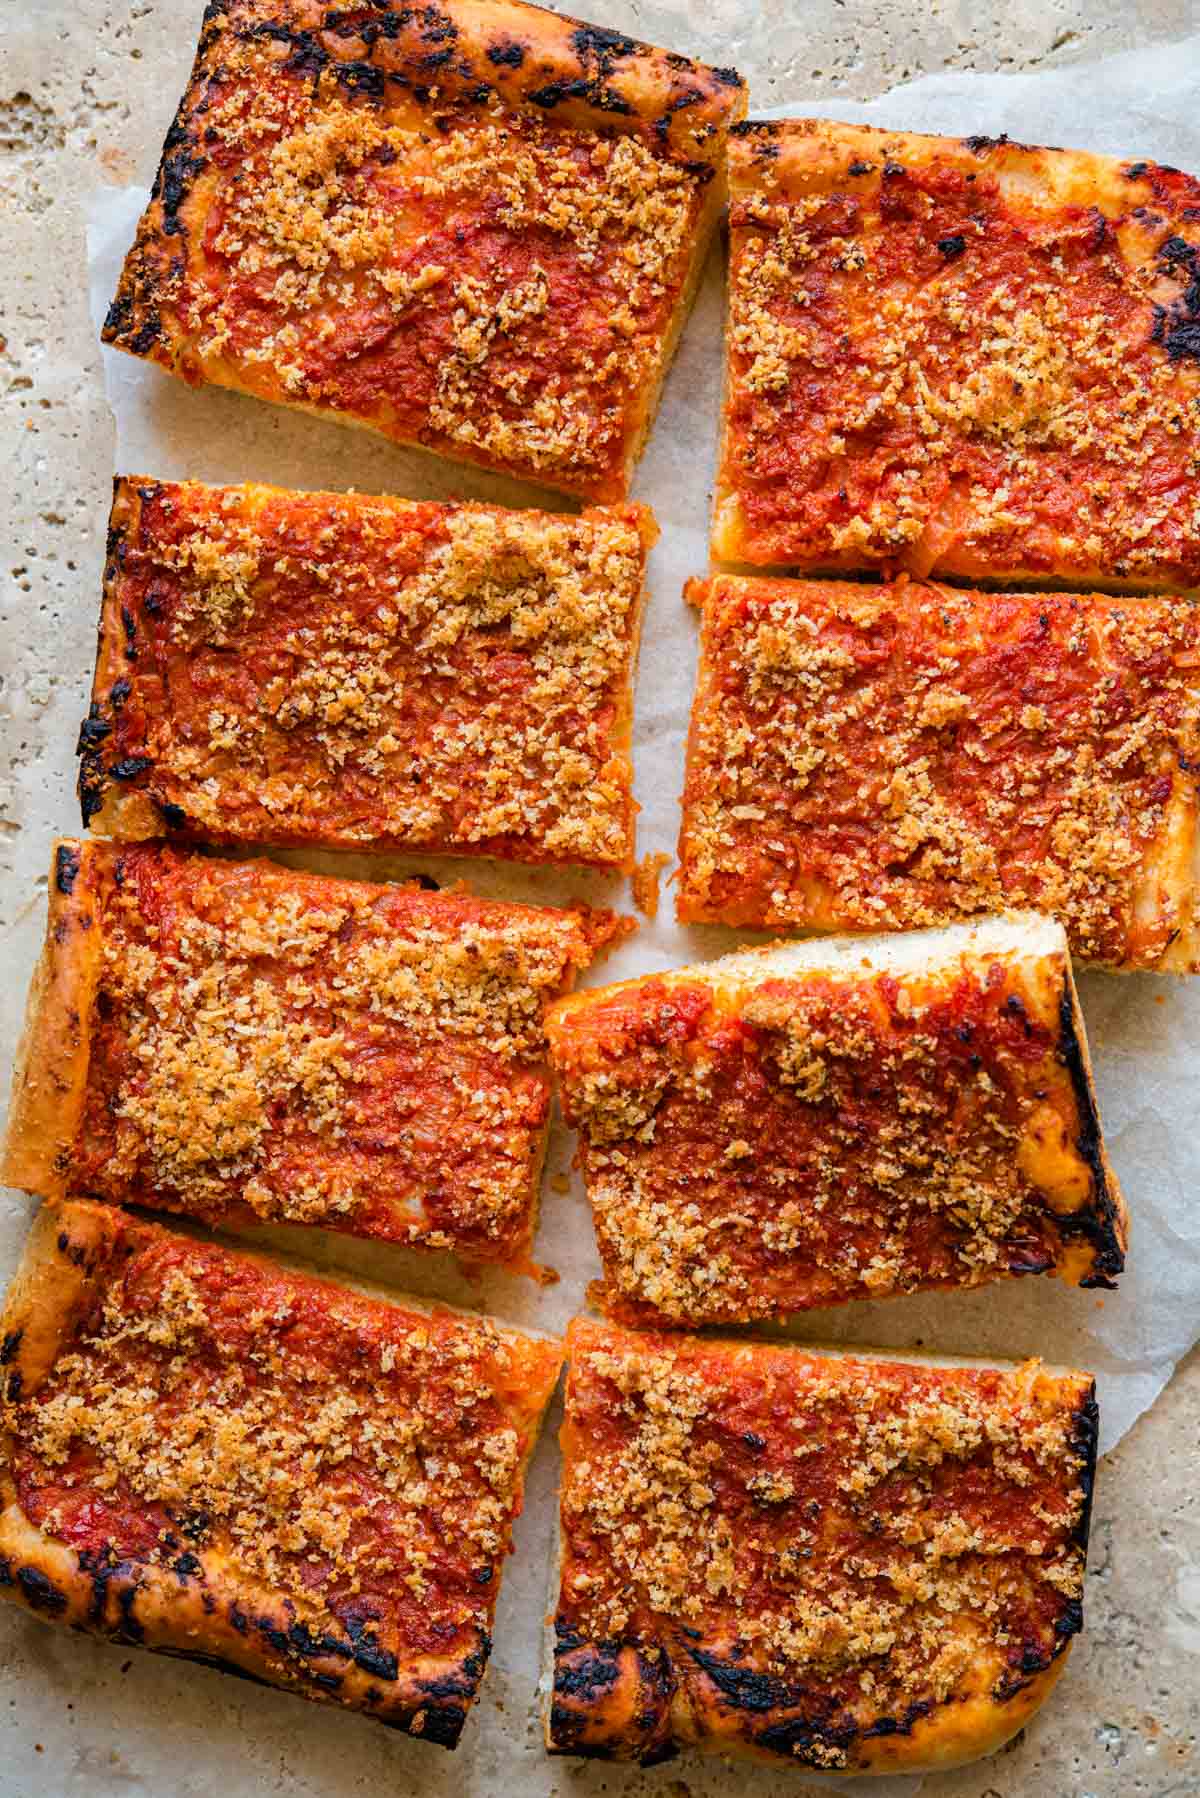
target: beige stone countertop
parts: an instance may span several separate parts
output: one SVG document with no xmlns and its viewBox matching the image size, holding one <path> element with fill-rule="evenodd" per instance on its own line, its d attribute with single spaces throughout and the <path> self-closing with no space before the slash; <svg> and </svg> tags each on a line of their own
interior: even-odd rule
<svg viewBox="0 0 1200 1798">
<path fill-rule="evenodd" d="M 0 421 L 5 479 L 0 898 L 6 980 L 0 983 L 0 1051 L 7 1066 L 23 1001 L 24 974 L 41 931 L 50 840 L 77 827 L 72 750 L 88 687 L 113 456 L 113 432 L 87 300 L 84 211 L 88 193 L 102 184 L 148 183 L 195 45 L 202 0 L 0 0 Z M 1100 1468 L 1082 1636 L 1058 1691 L 1030 1728 L 994 1759 L 925 1781 L 928 1798 L 1171 1798 L 1200 1793 L 1200 1350 Z M 0 1795 L 178 1793 L 418 1794 L 456 1790 L 450 1761 L 354 1718 L 329 1718 L 288 1698 L 198 1668 L 53 1631 L 14 1607 L 0 1607 Z M 755 105 L 866 96 L 935 68 L 1025 70 L 1181 37 L 1200 25 L 1200 9 L 1182 0 L 904 0 L 882 9 L 843 0 L 660 0 L 654 11 L 678 15 L 673 47 L 737 65 L 750 80 Z M 552 1788 L 565 1795 L 807 1794 L 816 1790 L 800 1776 L 665 1767 L 650 1772 L 555 1762 Z M 0 1278 L 6 1278 L 26 1223 L 24 1201 L 0 1198 Z M 645 31 L 639 0 L 600 0 L 590 14 L 633 34 Z M 505 1679 L 492 1672 L 478 1715 L 506 1702 Z"/>
</svg>

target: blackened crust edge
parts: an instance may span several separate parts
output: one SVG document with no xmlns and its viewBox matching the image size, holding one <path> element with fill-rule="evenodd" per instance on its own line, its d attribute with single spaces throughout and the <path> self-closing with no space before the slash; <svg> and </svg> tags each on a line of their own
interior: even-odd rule
<svg viewBox="0 0 1200 1798">
<path fill-rule="evenodd" d="M 1080 1118 L 1080 1128 L 1074 1145 L 1092 1175 L 1092 1190 L 1088 1204 L 1078 1212 L 1060 1216 L 1055 1220 L 1063 1237 L 1083 1235 L 1094 1248 L 1093 1271 L 1078 1283 L 1084 1288 L 1114 1288 L 1126 1262 L 1118 1228 L 1119 1209 L 1108 1176 L 1101 1135 L 1100 1122 L 1077 1023 L 1076 1002 L 1069 969 L 1064 972 L 1059 1011 L 1059 1056 L 1069 1075 Z"/>
</svg>

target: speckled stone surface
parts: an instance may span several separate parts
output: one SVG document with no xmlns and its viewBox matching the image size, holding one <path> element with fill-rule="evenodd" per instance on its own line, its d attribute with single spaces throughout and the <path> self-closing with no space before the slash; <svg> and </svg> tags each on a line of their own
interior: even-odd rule
<svg viewBox="0 0 1200 1798">
<path fill-rule="evenodd" d="M 86 301 L 84 199 L 95 186 L 148 180 L 193 51 L 201 0 L 0 0 L 0 418 L 5 472 L 0 780 L 0 922 L 6 980 L 0 983 L 0 1058 L 6 1071 L 23 1002 L 24 972 L 40 934 L 49 841 L 75 825 L 72 746 L 88 680 L 114 446 Z M 206 1671 L 60 1634 L 5 1606 L 0 1612 L 0 1795 L 31 1794 L 351 1794 L 515 1791 L 511 1771 L 477 1756 L 458 1764 L 352 1718 L 334 1717 Z M 1161 1398 L 1102 1466 L 1094 1520 L 1085 1632 L 1052 1703 L 1022 1738 L 993 1760 L 925 1782 L 935 1798 L 1175 1798 L 1200 1792 L 1200 1354 L 1191 1355 Z M 652 13 L 630 0 L 604 0 L 590 10 L 608 24 L 662 38 L 672 15 L 675 46 L 738 65 L 752 81 L 756 103 L 871 95 L 898 81 L 935 68 L 1028 69 L 1180 37 L 1200 24 L 1200 10 L 1179 0 L 1120 6 L 1115 0 L 903 0 L 883 9 L 831 0 L 659 0 Z M 659 1793 L 662 1798 L 810 1792 L 804 1778 L 666 1767 L 651 1774 L 558 1762 L 548 1785 L 562 1795 Z M 529 1688 L 500 1654 L 479 1711 L 528 1709 Z M 0 1198 L 0 1277 L 6 1277 L 27 1219 L 23 1200 Z M 517 1559 L 509 1574 L 500 1617 L 540 1584 L 543 1572 Z M 553 1480 L 553 1454 L 542 1453 L 534 1479 Z M 540 1760 L 531 1722 L 527 1767 Z"/>
</svg>

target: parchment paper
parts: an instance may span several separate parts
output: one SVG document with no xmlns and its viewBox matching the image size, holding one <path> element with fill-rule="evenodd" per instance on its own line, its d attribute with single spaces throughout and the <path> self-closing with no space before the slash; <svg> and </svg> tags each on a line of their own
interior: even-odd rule
<svg viewBox="0 0 1200 1798">
<path fill-rule="evenodd" d="M 1102 1448 L 1112 1447 L 1159 1392 L 1200 1330 L 1200 1158 L 1194 1121 L 1200 1108 L 1200 981 L 1087 975 L 1080 981 L 1107 1139 L 1134 1218 L 1129 1266 L 1118 1293 L 1097 1297 L 1039 1277 L 964 1293 L 858 1305 L 805 1318 L 792 1333 L 807 1340 L 1005 1356 L 1032 1355 L 1094 1369 L 1100 1385 Z M 650 593 L 637 694 L 635 742 L 640 853 L 675 850 L 685 734 L 696 660 L 696 622 L 680 597 L 684 578 L 707 568 L 706 533 L 717 429 L 723 292 L 721 253 L 714 249 L 634 491 L 654 507 L 664 533 L 650 560 Z M 220 481 L 262 479 L 290 485 L 560 506 L 539 490 L 392 447 L 369 436 L 214 390 L 193 392 L 153 367 L 106 350 L 106 383 L 117 426 L 117 471 Z M 1200 37 L 1181 44 L 1033 75 L 988 77 L 956 72 L 927 77 L 867 105 L 794 102 L 774 109 L 961 134 L 984 131 L 1200 167 Z M 670 1790 L 671 1768 L 655 1775 L 543 1759 L 533 1701 L 556 1484 L 555 1413 L 535 1462 L 497 1619 L 497 1651 L 482 1700 L 453 1763 L 404 1741 L 389 1745 L 386 1766 L 421 1794 L 532 1793 Z M 316 1232 L 257 1232 L 315 1259 L 553 1330 L 566 1323 L 598 1268 L 582 1184 L 569 1167 L 574 1142 L 556 1122 L 549 1154 L 538 1255 L 561 1271 L 561 1283 L 544 1291 L 498 1273 L 470 1283 L 447 1264 Z M 301 865 L 384 878 L 422 868 L 492 895 L 558 902 L 573 895 L 629 908 L 627 888 L 612 879 L 419 858 L 316 857 L 297 853 L 280 858 Z M 751 939 L 728 930 L 676 927 L 666 884 L 659 918 L 590 976 L 592 984 L 708 957 Z M 145 194 L 132 189 L 99 193 L 90 208 L 90 280 L 94 316 L 102 318 Z M 331 1757 L 335 1740 L 351 1751 L 372 1731 L 290 1708 L 286 1718 Z M 689 48 L 732 61 L 746 16 L 716 7 L 705 17 L 707 44 L 690 32 Z M 689 1759 L 684 1790 L 699 1797 L 733 1789 L 721 1766 Z M 647 7 L 639 29 L 660 42 L 678 41 L 681 6 Z M 794 1774 L 738 1775 L 762 1795 L 802 1790 Z M 913 1780 L 855 1782 L 864 1798 L 916 1791 Z M 181 1769 L 180 1793 L 199 1789 Z"/>
</svg>

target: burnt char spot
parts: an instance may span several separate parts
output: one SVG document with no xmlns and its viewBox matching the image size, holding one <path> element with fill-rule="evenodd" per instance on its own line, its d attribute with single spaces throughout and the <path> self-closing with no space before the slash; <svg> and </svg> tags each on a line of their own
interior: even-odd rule
<svg viewBox="0 0 1200 1798">
<path fill-rule="evenodd" d="M 734 137 L 773 136 L 776 132 L 776 122 L 768 120 L 742 120 L 734 123 L 730 128 L 729 135 Z"/>
<path fill-rule="evenodd" d="M 109 697 L 110 704 L 114 710 L 119 710 L 128 698 L 131 691 L 131 684 L 125 677 L 116 681 L 110 690 Z"/>
<path fill-rule="evenodd" d="M 296 1622 L 291 1625 L 283 1641 L 294 1652 L 304 1658 L 314 1658 L 325 1655 L 332 1655 L 341 1659 L 352 1659 L 352 1649 L 337 1638 L 327 1634 L 316 1635 L 304 1622 Z"/>
<path fill-rule="evenodd" d="M 963 143 L 973 154 L 982 155 L 993 149 L 1008 144 L 1010 140 L 1006 132 L 997 137 L 981 134 L 975 134 L 963 138 Z"/>
<path fill-rule="evenodd" d="M 637 53 L 639 47 L 636 41 L 616 30 L 586 24 L 581 26 L 572 33 L 572 44 L 580 58 L 585 61 L 595 58 L 604 74 L 609 73 L 615 61 L 632 56 Z"/>
<path fill-rule="evenodd" d="M 8 1374 L 5 1389 L 5 1395 L 7 1402 L 14 1405 L 20 1402 L 23 1390 L 23 1375 L 19 1369 L 14 1369 Z"/>
<path fill-rule="evenodd" d="M 199 1575 L 202 1571 L 202 1565 L 199 1559 L 189 1551 L 185 1551 L 172 1563 L 173 1569 L 182 1580 Z"/>
<path fill-rule="evenodd" d="M 23 1331 L 20 1327 L 5 1334 L 0 1345 L 0 1365 L 7 1365 L 13 1360 L 19 1349 L 23 1335 Z"/>
<path fill-rule="evenodd" d="M 231 1606 L 229 1619 L 232 1627 L 240 1634 L 244 1635 L 248 1632 L 249 1624 L 249 1619 L 236 1603 Z"/>
<path fill-rule="evenodd" d="M 1200 361 L 1200 247 L 1177 235 L 1171 235 L 1158 249 L 1159 272 L 1168 278 L 1187 279 L 1181 295 L 1167 306 L 1155 305 L 1150 341 L 1164 347 L 1172 364 L 1188 356 Z"/>
<path fill-rule="evenodd" d="M 77 791 L 79 800 L 83 827 L 87 829 L 93 816 L 103 807 L 106 776 L 101 756 L 96 749 L 82 751 Z"/>
<path fill-rule="evenodd" d="M 570 1650 L 573 1657 L 569 1662 L 564 1658 L 560 1660 L 555 1670 L 554 1689 L 556 1697 L 579 1700 L 583 1705 L 595 1705 L 615 1685 L 620 1673 L 619 1657 L 610 1646 L 602 1644 L 597 1647 L 585 1647 Z"/>
<path fill-rule="evenodd" d="M 761 1748 L 769 1752 L 785 1756 L 797 1764 L 828 1768 L 830 1749 L 843 1756 L 859 1734 L 853 1722 L 835 1726 L 815 1723 L 803 1717 L 785 1719 L 754 1732 L 754 1741 Z"/>
<path fill-rule="evenodd" d="M 497 67 L 521 68 L 525 58 L 525 47 L 518 42 L 513 41 L 508 43 L 489 45 L 487 52 L 488 60 Z"/>
<path fill-rule="evenodd" d="M 549 111 L 568 99 L 583 99 L 600 110 L 618 116 L 632 116 L 633 107 L 613 90 L 600 81 L 576 79 L 569 82 L 552 82 L 526 95 L 528 102 Z"/>
<path fill-rule="evenodd" d="M 744 1445 L 753 1453 L 761 1452 L 766 1446 L 765 1438 L 756 1432 L 750 1430 L 743 1432 L 741 1439 Z"/>
<path fill-rule="evenodd" d="M 894 161 L 888 161 L 884 163 L 882 173 L 885 179 L 896 179 L 904 176 L 906 172 L 903 165 Z"/>
<path fill-rule="evenodd" d="M 153 765 L 152 758 L 141 756 L 131 756 L 123 759 L 113 765 L 110 771 L 112 778 L 124 782 L 132 780 Z"/>
<path fill-rule="evenodd" d="M 861 177 L 873 172 L 876 165 L 868 161 L 856 160 L 849 164 L 848 173 L 851 177 Z"/>
<path fill-rule="evenodd" d="M 1062 1611 L 1054 1626 L 1055 1634 L 1059 1641 L 1057 1652 L 1075 1635 L 1081 1632 L 1083 1625 L 1083 1610 L 1082 1601 L 1078 1598 L 1070 1598 L 1065 1603 Z"/>
<path fill-rule="evenodd" d="M 65 844 L 61 844 L 56 848 L 55 863 L 55 884 L 61 894 L 69 896 L 72 892 L 80 870 L 81 860 L 79 851 Z"/>
<path fill-rule="evenodd" d="M 1060 1001 L 1060 1033 L 1059 1056 L 1069 1075 L 1080 1116 L 1080 1128 L 1075 1147 L 1092 1175 L 1091 1202 L 1078 1211 L 1057 1216 L 1056 1223 L 1063 1239 L 1080 1234 L 1092 1244 L 1095 1252 L 1092 1270 L 1079 1284 L 1085 1288 L 1113 1288 L 1124 1267 L 1124 1254 L 1117 1235 L 1117 1207 L 1107 1179 L 1102 1150 L 1099 1119 L 1085 1065 L 1082 1045 L 1076 1026 L 1075 1009 L 1069 975 L 1064 980 Z"/>
<path fill-rule="evenodd" d="M 13 1577 L 11 1567 L 11 1562 L 7 1556 L 0 1556 L 0 1587 L 11 1587 L 13 1583 Z"/>
<path fill-rule="evenodd" d="M 385 90 L 385 79 L 382 71 L 365 62 L 358 61 L 338 64 L 335 71 L 338 84 L 352 92 L 364 93 L 372 98 L 382 98 Z M 448 51 L 427 59 L 426 67 L 438 67 L 453 54 Z"/>
<path fill-rule="evenodd" d="M 93 703 L 86 718 L 81 722 L 76 749 L 76 755 L 82 755 L 87 748 L 96 746 L 111 734 L 112 725 L 100 716 L 98 706 Z"/>
<path fill-rule="evenodd" d="M 1098 1446 L 1099 1412 L 1094 1383 L 1076 1412 L 1068 1445 L 1078 1460 L 1077 1481 L 1083 1495 L 1082 1509 L 1073 1537 L 1074 1542 L 1086 1553 L 1089 1538 L 1095 1483 L 1095 1475 Z"/>
<path fill-rule="evenodd" d="M 101 333 L 103 342 L 110 342 L 124 334 L 130 322 L 132 311 L 132 298 L 130 292 L 126 291 L 117 296 L 108 307 Z"/>
<path fill-rule="evenodd" d="M 456 1703 L 446 1703 L 427 1707 L 415 1713 L 408 1725 L 410 1731 L 421 1739 L 449 1749 L 457 1747 L 466 1718 L 466 1708 Z M 423 1720 L 418 1730 L 412 1730 L 412 1724 L 419 1715 Z"/>
<path fill-rule="evenodd" d="M 739 91 L 746 84 L 738 71 L 731 67 L 713 67 L 710 71 L 712 78 L 722 85 Z"/>
<path fill-rule="evenodd" d="M 160 312 L 152 306 L 138 329 L 128 340 L 128 347 L 132 353 L 146 356 L 164 335 Z"/>
<path fill-rule="evenodd" d="M 118 1603 L 121 1615 L 119 1638 L 134 1643 L 141 1643 L 144 1639 L 145 1631 L 133 1611 L 138 1592 L 138 1584 L 134 1583 L 122 1586 L 118 1591 Z"/>
<path fill-rule="evenodd" d="M 176 803 L 154 797 L 153 802 L 167 827 L 173 830 L 182 830 L 186 828 L 188 821 L 186 811 Z"/>
<path fill-rule="evenodd" d="M 1148 172 L 1149 164 L 1143 161 L 1139 161 L 1128 165 L 1122 172 L 1126 179 L 1136 180 L 1143 178 Z"/>
<path fill-rule="evenodd" d="M 356 1665 L 365 1672 L 386 1681 L 395 1681 L 398 1673 L 398 1663 L 395 1654 L 380 1648 L 377 1643 L 364 1642 L 355 1649 L 354 1658 Z"/>
<path fill-rule="evenodd" d="M 937 249 L 947 261 L 955 260 L 965 254 L 966 242 L 964 235 L 952 234 L 937 240 Z"/>
<path fill-rule="evenodd" d="M 35 1567 L 18 1567 L 16 1574 L 16 1582 L 28 1605 L 35 1610 L 58 1616 L 67 1609 L 68 1596 L 40 1569 Z"/>
</svg>

